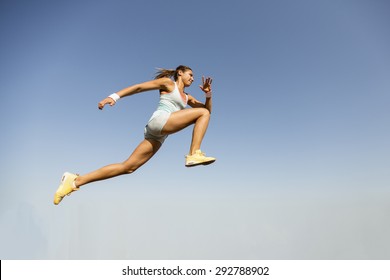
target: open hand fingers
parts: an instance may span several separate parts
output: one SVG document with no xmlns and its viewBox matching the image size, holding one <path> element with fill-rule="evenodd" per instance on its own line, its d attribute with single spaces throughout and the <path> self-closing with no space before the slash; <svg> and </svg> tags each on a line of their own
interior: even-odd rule
<svg viewBox="0 0 390 280">
<path fill-rule="evenodd" d="M 206 77 L 205 79 L 205 76 L 202 76 L 202 85 L 199 86 L 201 90 L 205 92 L 206 93 L 211 92 L 211 90 L 212 78 L 210 77 Z"/>
<path fill-rule="evenodd" d="M 212 78 L 210 77 L 205 78 L 203 75 L 202 80 L 202 84 L 208 86 L 206 85 L 211 85 L 212 81 Z"/>
</svg>

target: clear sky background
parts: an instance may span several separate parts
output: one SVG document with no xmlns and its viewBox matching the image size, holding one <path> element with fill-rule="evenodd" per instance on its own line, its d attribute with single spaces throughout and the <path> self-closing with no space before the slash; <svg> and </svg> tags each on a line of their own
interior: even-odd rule
<svg viewBox="0 0 390 280">
<path fill-rule="evenodd" d="M 75 1 L 28 1 L 0 0 L 0 85 L 1 101 L 0 120 L 1 138 L 0 153 L 0 259 L 390 259 L 390 129 L 390 3 L 384 0 L 274 1 L 172 1 L 143 0 Z M 207 154 L 219 158 L 213 165 L 188 169 L 184 168 L 184 155 L 188 152 L 192 129 L 188 129 L 169 137 L 155 157 L 134 174 L 92 184 L 64 199 L 58 207 L 51 202 L 63 172 L 85 173 L 108 164 L 125 160 L 143 138 L 143 128 L 157 105 L 159 92 L 147 92 L 120 100 L 116 106 L 98 110 L 97 105 L 102 98 L 124 87 L 152 79 L 156 67 L 175 68 L 179 63 L 192 67 L 196 81 L 187 91 L 202 101 L 203 95 L 198 87 L 202 75 L 213 76 L 214 107 L 211 123 L 202 147 Z"/>
</svg>

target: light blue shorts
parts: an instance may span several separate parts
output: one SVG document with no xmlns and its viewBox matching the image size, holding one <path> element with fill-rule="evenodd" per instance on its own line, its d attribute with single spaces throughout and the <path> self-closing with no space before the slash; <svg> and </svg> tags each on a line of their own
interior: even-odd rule
<svg viewBox="0 0 390 280">
<path fill-rule="evenodd" d="M 165 135 L 161 134 L 161 132 L 163 128 L 171 114 L 171 113 L 166 111 L 160 110 L 156 110 L 158 111 L 155 111 L 145 127 L 144 131 L 144 135 L 145 139 L 152 139 L 158 141 L 162 144 L 168 136 L 169 135 Z"/>
</svg>

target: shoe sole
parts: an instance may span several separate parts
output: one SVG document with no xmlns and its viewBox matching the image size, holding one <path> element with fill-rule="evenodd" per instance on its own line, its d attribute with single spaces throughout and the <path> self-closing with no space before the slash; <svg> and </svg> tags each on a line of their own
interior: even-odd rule
<svg viewBox="0 0 390 280">
<path fill-rule="evenodd" d="M 187 164 L 184 166 L 189 167 L 193 167 L 201 165 L 208 165 L 213 163 L 217 160 L 215 159 L 213 160 L 212 160 L 205 162 L 196 163 L 187 165 Z"/>
</svg>

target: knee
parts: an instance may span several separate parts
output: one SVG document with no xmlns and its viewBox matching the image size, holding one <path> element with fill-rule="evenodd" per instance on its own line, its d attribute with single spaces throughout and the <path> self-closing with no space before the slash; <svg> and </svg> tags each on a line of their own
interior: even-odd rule
<svg viewBox="0 0 390 280">
<path fill-rule="evenodd" d="M 200 112 L 200 116 L 202 117 L 206 117 L 209 118 L 210 116 L 210 111 L 208 109 L 204 108 L 198 108 Z"/>
<path fill-rule="evenodd" d="M 126 164 L 127 163 L 122 163 L 121 173 L 125 175 L 126 174 L 131 174 L 135 172 L 138 168 L 132 165 Z"/>
</svg>

